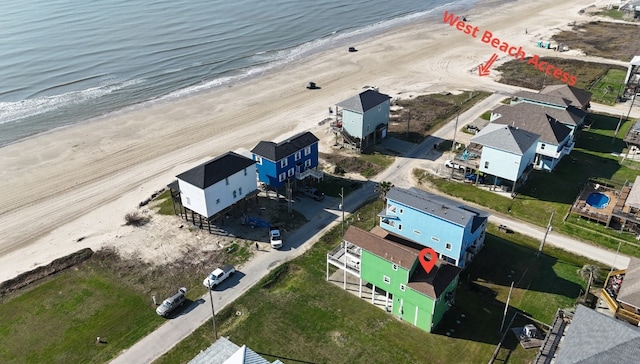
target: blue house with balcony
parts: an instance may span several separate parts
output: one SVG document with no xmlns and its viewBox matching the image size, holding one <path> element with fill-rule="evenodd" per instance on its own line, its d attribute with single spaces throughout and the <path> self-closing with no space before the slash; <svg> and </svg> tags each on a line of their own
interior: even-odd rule
<svg viewBox="0 0 640 364">
<path fill-rule="evenodd" d="M 302 132 L 279 143 L 275 143 L 270 141 L 261 141 L 251 150 L 253 159 L 256 163 L 258 181 L 263 183 L 273 189 L 277 189 L 283 186 L 289 181 L 297 181 L 304 180 L 310 177 L 318 179 L 322 179 L 323 173 L 318 170 L 318 138 L 310 132 Z"/>
<path fill-rule="evenodd" d="M 390 96 L 380 93 L 375 89 L 371 88 L 355 96 L 336 104 L 336 121 L 334 125 L 336 132 L 341 133 L 345 144 L 350 146 L 355 149 L 362 151 L 368 147 L 372 146 L 386 137 L 388 129 L 390 110 Z"/>
<path fill-rule="evenodd" d="M 397 235 L 426 247 L 430 247 L 438 254 L 438 258 L 459 267 L 464 268 L 483 247 L 487 222 L 489 214 L 445 197 L 426 192 L 415 188 L 405 189 L 394 187 L 386 193 L 386 204 L 384 210 L 379 214 L 380 220 L 380 227 L 393 234 Z"/>
</svg>

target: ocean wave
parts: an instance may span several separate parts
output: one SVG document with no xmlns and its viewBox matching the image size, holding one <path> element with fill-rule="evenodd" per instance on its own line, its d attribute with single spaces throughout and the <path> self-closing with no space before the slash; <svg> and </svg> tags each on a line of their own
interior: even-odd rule
<svg viewBox="0 0 640 364">
<path fill-rule="evenodd" d="M 138 84 L 144 81 L 143 79 L 138 79 L 121 82 L 115 82 L 100 86 L 77 91 L 73 91 L 61 94 L 49 96 L 43 96 L 21 100 L 16 102 L 0 102 L 0 124 L 2 124 L 53 111 L 63 107 L 84 102 L 90 100 L 96 99 L 120 89 Z"/>
</svg>

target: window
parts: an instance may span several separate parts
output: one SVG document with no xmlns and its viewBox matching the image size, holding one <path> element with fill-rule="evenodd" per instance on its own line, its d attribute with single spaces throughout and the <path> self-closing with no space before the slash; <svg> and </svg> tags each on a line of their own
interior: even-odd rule
<svg viewBox="0 0 640 364">
<path fill-rule="evenodd" d="M 245 167 L 244 172 L 244 176 L 247 176 L 247 170 Z"/>
<path fill-rule="evenodd" d="M 262 157 L 258 156 L 255 156 L 255 159 L 258 165 L 262 165 Z"/>
<path fill-rule="evenodd" d="M 393 265 L 392 263 L 392 269 L 395 271 L 399 270 L 398 269 L 398 265 L 394 263 Z"/>
<path fill-rule="evenodd" d="M 229 185 L 229 181 L 228 177 L 224 179 L 226 180 L 225 181 L 226 185 Z"/>
<path fill-rule="evenodd" d="M 242 188 L 240 187 L 239 186 L 238 191 L 239 195 L 242 196 Z"/>
<path fill-rule="evenodd" d="M 304 155 L 306 156 L 310 154 L 311 154 L 311 148 L 312 147 L 308 146 L 306 147 L 305 147 L 304 151 Z"/>
<path fill-rule="evenodd" d="M 378 111 L 381 111 L 382 107 L 381 109 L 381 105 L 382 104 L 378 105 Z"/>
<path fill-rule="evenodd" d="M 401 207 L 399 210 L 400 215 L 401 214 L 403 214 L 403 210 Z"/>
<path fill-rule="evenodd" d="M 390 277 L 389 277 L 385 275 L 384 277 L 383 275 L 383 281 L 388 284 L 390 284 Z"/>
<path fill-rule="evenodd" d="M 545 148 L 545 144 L 541 144 L 541 149 L 544 150 Z"/>
<path fill-rule="evenodd" d="M 233 190 L 232 192 L 234 200 L 237 196 L 237 194 L 236 190 Z"/>
<path fill-rule="evenodd" d="M 296 161 L 300 160 L 302 155 L 301 151 L 299 151 L 295 153 L 295 161 Z"/>
<path fill-rule="evenodd" d="M 279 182 L 281 182 L 285 181 L 286 177 L 286 173 L 281 173 L 279 176 Z"/>
<path fill-rule="evenodd" d="M 191 205 L 190 201 L 190 197 L 186 196 L 185 195 L 186 200 L 186 204 L 189 205 Z"/>
<path fill-rule="evenodd" d="M 388 213 L 393 214 L 395 214 L 396 210 L 396 207 L 391 205 L 390 204 L 387 208 Z"/>
<path fill-rule="evenodd" d="M 445 244 L 445 247 L 447 250 L 451 250 L 452 248 L 452 244 L 448 242 Z"/>
<path fill-rule="evenodd" d="M 282 159 L 281 162 L 281 167 L 283 168 L 287 166 L 288 165 L 287 161 L 288 162 L 286 158 L 284 159 Z"/>
<path fill-rule="evenodd" d="M 486 161 L 485 164 L 484 168 L 485 166 L 485 168 L 489 168 L 489 161 Z"/>
<path fill-rule="evenodd" d="M 398 230 L 402 230 L 402 224 L 398 224 Z"/>
<path fill-rule="evenodd" d="M 220 203 L 220 199 L 216 199 L 216 204 L 219 204 Z"/>
<path fill-rule="evenodd" d="M 292 177 L 295 173 L 295 169 L 294 168 L 290 168 L 292 169 L 289 169 L 287 173 L 288 175 L 288 177 Z"/>
<path fill-rule="evenodd" d="M 438 238 L 434 236 L 433 237 L 432 235 L 431 240 L 435 242 L 439 242 L 440 241 L 439 238 Z"/>
<path fill-rule="evenodd" d="M 406 286 L 404 284 L 400 284 L 400 290 L 404 292 L 406 290 Z"/>
<path fill-rule="evenodd" d="M 311 159 L 307 159 L 306 161 L 305 159 L 304 167 L 306 168 L 310 168 L 312 163 Z"/>
<path fill-rule="evenodd" d="M 419 230 L 415 230 L 414 228 L 413 233 L 417 235 L 421 235 L 421 232 Z"/>
</svg>

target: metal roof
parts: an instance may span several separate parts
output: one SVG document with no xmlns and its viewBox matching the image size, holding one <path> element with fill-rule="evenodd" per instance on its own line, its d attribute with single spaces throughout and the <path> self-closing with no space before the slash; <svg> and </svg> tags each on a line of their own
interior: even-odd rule
<svg viewBox="0 0 640 364">
<path fill-rule="evenodd" d="M 220 337 L 218 340 L 187 363 L 190 364 L 282 364 L 282 362 L 278 360 L 271 362 L 268 361 L 252 350 L 244 345 L 240 347 L 224 337 Z"/>
</svg>

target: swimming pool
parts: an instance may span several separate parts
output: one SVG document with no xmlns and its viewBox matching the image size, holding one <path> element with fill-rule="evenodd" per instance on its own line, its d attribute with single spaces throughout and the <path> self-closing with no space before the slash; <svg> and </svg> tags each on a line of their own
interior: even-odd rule
<svg viewBox="0 0 640 364">
<path fill-rule="evenodd" d="M 610 197 L 609 197 L 605 194 L 597 192 L 593 192 L 588 195 L 588 196 L 586 200 L 586 203 L 591 206 L 595 208 L 601 209 L 606 207 L 610 201 Z"/>
</svg>

